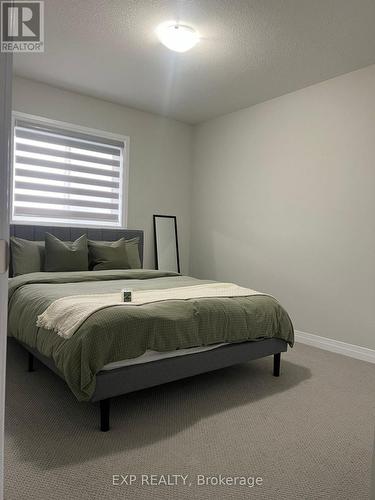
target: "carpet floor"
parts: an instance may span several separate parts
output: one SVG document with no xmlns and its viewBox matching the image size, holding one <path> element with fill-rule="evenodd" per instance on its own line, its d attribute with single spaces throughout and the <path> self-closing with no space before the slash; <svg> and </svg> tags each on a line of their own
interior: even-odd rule
<svg viewBox="0 0 375 500">
<path fill-rule="evenodd" d="M 38 362 L 35 373 L 26 372 L 27 358 L 22 348 L 10 340 L 8 349 L 5 468 L 5 500 L 114 500 L 118 499 L 143 500 L 227 499 L 302 500 L 368 500 L 374 422 L 375 396 L 374 392 L 375 366 L 370 364 L 299 344 L 283 356 L 281 376 L 278 380 L 271 375 L 272 358 L 263 359 L 116 398 L 112 404 L 110 433 L 101 433 L 98 429 L 98 408 L 90 404 L 78 403 L 62 381 Z M 168 474 L 188 476 L 184 485 L 181 478 L 169 477 L 170 485 L 162 484 Z M 237 484 L 217 484 L 220 474 L 230 482 Z M 116 476 L 134 474 L 133 483 Z M 251 487 L 252 477 L 259 478 L 258 483 Z"/>
</svg>

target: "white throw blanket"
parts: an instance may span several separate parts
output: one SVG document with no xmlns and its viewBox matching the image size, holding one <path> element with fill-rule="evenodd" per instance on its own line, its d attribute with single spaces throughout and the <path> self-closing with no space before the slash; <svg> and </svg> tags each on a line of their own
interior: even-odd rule
<svg viewBox="0 0 375 500">
<path fill-rule="evenodd" d="M 114 306 L 125 307 L 140 306 L 151 303 L 172 300 L 183 300 L 199 298 L 248 296 L 257 295 L 263 295 L 262 293 L 230 283 L 211 283 L 207 284 L 163 289 L 141 290 L 132 291 L 132 302 L 122 302 L 120 291 L 118 293 L 83 295 L 68 296 L 55 300 L 37 319 L 37 326 L 54 331 L 60 336 L 66 339 L 70 338 L 89 316 L 98 311 L 105 308 Z"/>
</svg>

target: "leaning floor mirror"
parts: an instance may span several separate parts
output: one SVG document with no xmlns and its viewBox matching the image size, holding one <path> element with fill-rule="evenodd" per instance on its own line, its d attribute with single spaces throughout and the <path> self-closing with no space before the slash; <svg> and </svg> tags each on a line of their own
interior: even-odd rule
<svg viewBox="0 0 375 500">
<path fill-rule="evenodd" d="M 155 246 L 155 261 L 156 269 L 165 271 L 180 272 L 180 268 L 178 244 L 177 225 L 176 216 L 162 215 L 153 215 Z"/>
</svg>

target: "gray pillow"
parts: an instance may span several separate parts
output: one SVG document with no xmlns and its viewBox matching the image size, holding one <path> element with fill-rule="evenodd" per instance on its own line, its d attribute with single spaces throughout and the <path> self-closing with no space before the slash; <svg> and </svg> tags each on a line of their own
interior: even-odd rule
<svg viewBox="0 0 375 500">
<path fill-rule="evenodd" d="M 130 269 L 125 239 L 121 238 L 120 240 L 112 242 L 100 241 L 93 241 L 89 240 L 88 244 L 89 248 L 89 255 L 90 269 L 95 270 L 125 269 Z"/>
<path fill-rule="evenodd" d="M 127 240 L 125 240 L 126 249 L 128 258 L 129 265 L 131 269 L 138 269 L 142 268 L 139 253 L 139 239 L 138 237 Z"/>
<path fill-rule="evenodd" d="M 32 241 L 12 236 L 10 239 L 11 257 L 12 275 L 16 276 L 29 273 L 40 272 L 44 270 L 45 249 L 45 245 L 44 241 Z"/>
<path fill-rule="evenodd" d="M 49 233 L 45 233 L 45 263 L 44 270 L 48 272 L 81 271 L 88 271 L 88 252 L 87 235 L 80 236 L 75 242 L 62 241 Z"/>
<path fill-rule="evenodd" d="M 125 246 L 127 255 L 127 259 L 128 263 L 130 269 L 141 269 L 142 267 L 139 252 L 139 237 L 136 237 L 125 241 Z M 112 241 L 93 241 L 89 240 L 88 245 L 89 243 L 89 252 L 90 270 L 93 266 L 92 260 L 90 256 L 90 245 L 95 244 L 108 246 L 124 241 L 124 237 L 119 240 L 114 242 Z"/>
</svg>

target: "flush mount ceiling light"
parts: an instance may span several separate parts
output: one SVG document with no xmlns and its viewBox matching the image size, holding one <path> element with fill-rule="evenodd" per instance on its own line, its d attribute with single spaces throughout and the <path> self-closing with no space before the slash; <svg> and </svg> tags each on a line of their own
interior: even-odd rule
<svg viewBox="0 0 375 500">
<path fill-rule="evenodd" d="M 192 28 L 188 26 L 179 24 L 176 22 L 167 22 L 159 25 L 156 30 L 156 33 L 161 43 L 171 50 L 178 52 L 185 52 L 194 47 L 199 40 L 199 37 L 196 31 Z"/>
</svg>

